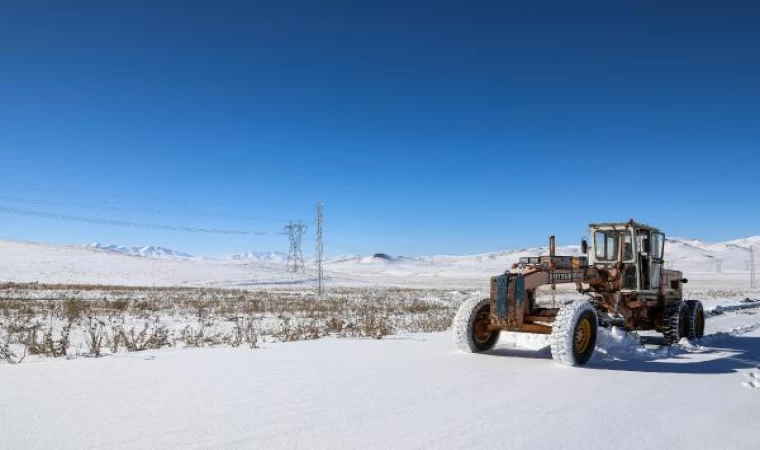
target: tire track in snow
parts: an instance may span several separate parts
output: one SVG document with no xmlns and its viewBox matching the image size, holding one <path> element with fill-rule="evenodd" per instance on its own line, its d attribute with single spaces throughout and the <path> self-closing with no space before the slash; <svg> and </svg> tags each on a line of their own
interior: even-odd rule
<svg viewBox="0 0 760 450">
<path fill-rule="evenodd" d="M 713 317 L 723 315 L 727 313 L 731 313 L 738 314 L 742 311 L 750 309 L 760 308 L 760 300 L 756 299 L 750 299 L 748 298 L 738 304 L 725 306 L 718 305 L 711 309 L 705 311 L 705 316 L 709 318 L 709 317 Z"/>
</svg>

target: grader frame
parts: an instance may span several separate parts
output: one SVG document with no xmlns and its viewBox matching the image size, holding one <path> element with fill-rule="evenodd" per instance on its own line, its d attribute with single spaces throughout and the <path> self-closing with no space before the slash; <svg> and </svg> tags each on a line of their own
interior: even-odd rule
<svg viewBox="0 0 760 450">
<path fill-rule="evenodd" d="M 581 243 L 581 256 L 557 256 L 555 236 L 550 236 L 548 256 L 522 258 L 506 272 L 491 278 L 490 297 L 484 300 L 474 299 L 463 305 L 455 318 L 454 331 L 456 344 L 465 351 L 479 352 L 490 349 L 496 342 L 501 331 L 544 334 L 551 335 L 552 355 L 561 362 L 573 365 L 585 363 L 593 352 L 598 326 L 618 326 L 628 330 L 655 330 L 664 334 L 667 343 L 676 343 L 683 337 L 700 338 L 704 331 L 704 312 L 701 303 L 695 300 L 683 301 L 683 284 L 687 282 L 680 271 L 664 269 L 664 234 L 654 227 L 631 220 L 627 222 L 590 224 L 591 248 L 585 238 Z M 562 308 L 538 306 L 536 293 L 540 287 L 574 283 L 578 292 L 589 298 L 566 304 Z"/>
<path fill-rule="evenodd" d="M 680 300 L 682 296 L 682 284 L 686 282 L 680 271 L 662 269 L 662 250 L 657 251 L 657 259 L 652 259 L 653 247 L 646 243 L 655 234 L 663 235 L 655 228 L 632 220 L 624 223 L 589 224 L 593 239 L 598 231 L 604 232 L 631 233 L 629 251 L 620 239 L 616 245 L 616 260 L 600 260 L 592 256 L 591 265 L 587 256 L 557 256 L 555 236 L 550 237 L 548 256 L 521 258 L 520 262 L 512 266 L 513 271 L 491 278 L 491 327 L 506 331 L 551 334 L 551 324 L 559 312 L 559 308 L 543 308 L 536 305 L 536 291 L 540 286 L 574 283 L 578 292 L 590 295 L 600 312 L 607 313 L 606 317 L 600 317 L 602 323 L 620 325 L 632 330 L 656 329 L 661 327 L 661 314 L 667 301 Z M 651 280 L 647 289 L 639 289 L 639 284 L 626 286 L 624 275 L 651 273 L 652 268 L 662 271 L 657 279 L 662 280 L 653 290 Z M 626 252 L 639 255 L 635 258 L 627 257 Z M 597 249 L 601 242 L 596 242 L 591 249 Z M 582 243 L 584 250 L 588 248 L 588 244 Z M 656 240 L 664 243 L 664 237 Z M 650 264 L 647 269 L 641 264 Z"/>
</svg>

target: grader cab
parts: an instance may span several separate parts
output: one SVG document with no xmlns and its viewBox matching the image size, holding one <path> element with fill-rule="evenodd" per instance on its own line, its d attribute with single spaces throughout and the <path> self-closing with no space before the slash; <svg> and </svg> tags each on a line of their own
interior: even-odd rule
<svg viewBox="0 0 760 450">
<path fill-rule="evenodd" d="M 468 352 L 483 352 L 494 347 L 501 331 L 549 334 L 552 356 L 558 362 L 569 365 L 584 365 L 593 354 L 598 327 L 618 326 L 630 330 L 655 330 L 662 333 L 667 344 L 677 343 L 683 338 L 700 338 L 704 332 L 704 312 L 701 302 L 694 300 L 683 301 L 683 284 L 687 282 L 680 271 L 664 269 L 664 234 L 654 227 L 632 221 L 621 223 L 602 223 L 589 225 L 591 244 L 585 239 L 581 242 L 581 256 L 557 256 L 554 236 L 550 237 L 549 255 L 522 258 L 503 274 L 492 277 L 490 297 L 482 300 L 472 298 L 461 306 L 454 320 L 454 339 L 459 348 Z M 560 308 L 539 306 L 536 294 L 540 286 L 574 283 L 577 291 L 589 298 L 568 303 Z"/>
</svg>

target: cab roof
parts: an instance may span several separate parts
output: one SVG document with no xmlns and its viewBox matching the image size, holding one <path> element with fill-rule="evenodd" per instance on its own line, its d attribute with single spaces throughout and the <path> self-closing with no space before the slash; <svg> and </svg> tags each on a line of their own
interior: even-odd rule
<svg viewBox="0 0 760 450">
<path fill-rule="evenodd" d="M 646 224 L 641 222 L 637 222 L 632 219 L 628 220 L 630 221 L 624 222 L 595 223 L 589 224 L 589 228 L 627 228 L 629 227 L 642 229 L 659 232 L 660 230 L 655 227 Z"/>
</svg>

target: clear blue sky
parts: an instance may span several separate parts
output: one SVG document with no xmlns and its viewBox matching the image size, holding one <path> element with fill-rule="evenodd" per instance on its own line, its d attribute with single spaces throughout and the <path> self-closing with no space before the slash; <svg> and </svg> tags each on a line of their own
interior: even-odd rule
<svg viewBox="0 0 760 450">
<path fill-rule="evenodd" d="M 550 233 L 557 233 L 560 243 L 576 243 L 589 222 L 636 218 L 662 227 L 667 233 L 715 241 L 760 234 L 760 57 L 760 8 L 750 2 L 416 2 L 412 1 L 70 2 L 9 2 L 0 6 L 0 207 L 166 225 L 280 231 L 288 218 L 312 222 L 317 198 L 325 203 L 327 254 L 386 252 L 393 254 L 471 253 L 542 244 Z M 0 238 L 78 244 L 96 240 L 130 245 L 157 244 L 204 255 L 251 250 L 286 250 L 285 236 L 231 236 L 98 225 L 0 213 Z M 312 226 L 305 241 L 305 253 L 312 253 Z"/>
</svg>

